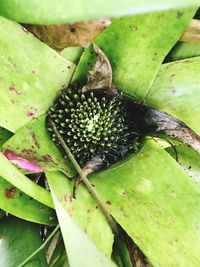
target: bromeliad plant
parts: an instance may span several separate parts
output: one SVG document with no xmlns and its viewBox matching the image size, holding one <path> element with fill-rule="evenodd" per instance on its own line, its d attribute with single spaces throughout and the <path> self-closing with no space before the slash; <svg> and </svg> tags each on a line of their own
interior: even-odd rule
<svg viewBox="0 0 200 267">
<path fill-rule="evenodd" d="M 50 110 L 47 117 L 48 129 L 54 142 L 62 149 L 62 145 L 58 139 L 57 135 L 54 130 L 55 127 L 64 142 L 69 148 L 81 167 L 86 167 L 95 157 L 102 162 L 97 166 L 93 166 L 95 171 L 101 168 L 117 161 L 130 153 L 136 153 L 139 149 L 139 144 L 145 136 L 157 136 L 166 134 L 172 138 L 180 141 L 193 149 L 200 155 L 200 137 L 181 121 L 165 112 L 160 112 L 148 107 L 144 104 L 135 102 L 118 91 L 116 87 L 112 84 L 112 70 L 109 62 L 106 56 L 101 49 L 94 45 L 97 60 L 88 76 L 88 83 L 81 88 L 67 89 L 58 98 L 54 106 Z M 50 124 L 48 121 L 48 116 L 50 119 Z"/>
<path fill-rule="evenodd" d="M 2 152 L 0 156 L 0 208 L 9 213 L 22 219 L 16 219 L 2 211 L 0 225 L 0 266 L 25 266 L 28 261 L 35 266 L 114 266 L 130 266 L 136 264 L 159 266 L 198 266 L 200 241 L 198 237 L 199 217 L 199 185 L 197 181 L 199 170 L 199 156 L 191 150 L 177 142 L 171 146 L 165 143 L 165 149 L 160 147 L 161 141 L 143 137 L 166 134 L 186 144 L 199 153 L 199 122 L 199 57 L 171 62 L 177 55 L 177 48 L 185 59 L 185 45 L 179 44 L 167 57 L 169 63 L 161 65 L 165 57 L 177 42 L 195 13 L 196 8 L 192 7 L 183 10 L 179 9 L 127 17 L 113 20 L 112 24 L 95 39 L 95 43 L 105 52 L 107 58 L 97 46 L 90 47 L 83 53 L 77 66 L 75 66 L 81 50 L 76 48 L 68 49 L 60 55 L 34 37 L 22 26 L 0 16 L 1 81 L 0 104 L 0 129 Z M 20 3 L 3 0 L 0 9 L 1 14 L 22 23 L 60 23 L 72 20 L 89 19 L 88 15 L 69 7 L 67 1 L 54 2 L 55 16 L 44 7 L 50 7 L 46 0 L 39 4 L 39 9 L 34 6 L 37 1 L 33 1 L 29 8 L 24 0 Z M 94 8 L 93 16 L 104 15 L 128 14 L 136 12 L 138 5 L 143 9 L 154 5 L 148 2 L 145 6 L 129 0 L 119 5 L 108 0 L 107 14 L 103 5 L 99 8 L 95 0 L 90 3 Z M 91 193 L 81 183 L 76 192 L 76 200 L 72 196 L 74 180 L 66 179 L 76 177 L 76 170 Z M 178 164 L 174 159 L 174 145 L 178 155 Z M 76 28 L 70 23 L 71 34 L 76 34 Z M 87 180 L 87 175 L 97 169 L 101 170 L 93 174 Z M 175 5 L 174 1 L 165 1 L 165 5 Z M 100 208 L 101 207 L 111 225 L 111 229 Z M 59 221 L 61 232 L 56 219 L 56 214 Z M 118 234 L 113 245 L 114 234 Z M 85 81 L 89 70 L 88 82 Z M 195 177 L 195 183 L 189 176 Z M 21 248 L 21 253 L 14 253 Z M 44 242 L 41 246 L 41 237 Z"/>
</svg>

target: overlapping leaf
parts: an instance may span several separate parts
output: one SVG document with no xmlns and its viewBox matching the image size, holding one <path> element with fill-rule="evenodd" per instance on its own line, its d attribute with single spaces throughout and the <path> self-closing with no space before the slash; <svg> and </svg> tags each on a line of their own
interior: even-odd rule
<svg viewBox="0 0 200 267">
<path fill-rule="evenodd" d="M 29 179 L 13 166 L 5 156 L 1 153 L 0 154 L 0 166 L 1 164 L 0 172 L 0 176 L 2 177 L 16 187 L 28 195 L 32 197 L 36 200 L 50 207 L 54 207 L 50 193 L 47 190 L 40 186 L 36 184 L 32 181 Z"/>
<path fill-rule="evenodd" d="M 69 177 L 73 177 L 75 173 L 73 168 L 69 161 L 65 160 L 62 154 L 59 150 L 51 140 L 46 128 L 46 116 L 44 115 L 32 121 L 17 131 L 14 136 L 7 141 L 3 146 L 4 154 L 7 151 L 12 151 L 15 155 L 34 163 L 41 167 L 43 171 L 52 170 L 59 170 L 66 174 Z"/>
<path fill-rule="evenodd" d="M 180 144 L 182 145 L 178 145 L 175 147 L 177 155 L 178 155 L 178 162 L 183 169 L 196 183 L 200 183 L 200 164 L 199 155 L 190 148 L 186 147 L 187 146 Z M 170 147 L 169 147 L 165 149 L 167 150 L 166 151 L 175 158 L 176 157 L 174 148 Z"/>
<path fill-rule="evenodd" d="M 62 57 L 57 53 L 41 42 L 21 26 L 2 17 L 0 17 L 0 65 L 1 69 L 0 74 L 1 80 L 0 103 L 0 126 L 14 132 L 32 119 L 46 112 L 53 103 L 60 90 L 66 87 L 73 73 L 74 65 Z M 15 40 L 21 40 L 18 42 Z"/>
<path fill-rule="evenodd" d="M 41 1 L 39 0 L 31 0 L 28 5 L 26 0 L 1 0 L 0 14 L 14 20 L 25 23 L 42 24 L 57 24 L 67 22 L 72 22 L 91 19 L 95 18 L 108 17 L 118 17 L 126 15 L 135 14 L 149 11 L 153 11 L 157 10 L 174 8 L 184 6 L 194 5 L 198 6 L 199 3 L 198 0 L 190 0 L 190 3 L 186 0 L 177 0 L 176 2 L 172 0 L 151 0 L 153 1 L 145 0 L 129 0 L 117 1 L 107 0 L 106 2 L 99 0 L 91 1 L 93 0 L 84 0 L 86 1 L 78 0 L 74 1 L 70 0 L 50 0 L 52 1 L 46 0 Z"/>
<path fill-rule="evenodd" d="M 52 190 L 52 194 L 56 210 L 60 225 L 67 253 L 70 266 L 71 267 L 83 266 L 84 267 L 94 267 L 92 266 L 101 267 L 112 267 L 116 266 L 110 259 L 105 257 L 105 256 L 88 237 L 86 233 L 82 230 L 77 225 L 70 216 L 68 212 L 64 209 Z"/>
<path fill-rule="evenodd" d="M 199 103 L 200 99 L 199 89 L 200 83 L 199 79 L 200 65 L 200 57 L 196 57 L 190 59 L 178 61 L 162 65 L 158 74 L 150 91 L 145 100 L 146 104 L 155 108 L 156 109 L 167 112 L 183 121 L 191 128 L 199 134 L 200 134 L 200 107 Z"/>
<path fill-rule="evenodd" d="M 169 56 L 169 59 L 173 61 L 180 60 L 193 57 L 200 56 L 200 44 L 194 43 L 190 43 L 178 42 L 174 48 L 172 50 Z"/>
<path fill-rule="evenodd" d="M 64 210 L 70 214 L 70 215 L 77 223 L 87 234 L 91 240 L 93 240 L 100 249 L 109 257 L 111 257 L 113 241 L 113 235 L 109 225 L 93 197 L 89 195 L 87 189 L 82 185 L 78 188 L 77 193 L 77 199 L 72 198 L 72 194 L 73 186 L 74 181 L 68 180 L 62 173 L 58 172 L 50 172 L 46 173 L 49 184 L 54 193 Z"/>
<path fill-rule="evenodd" d="M 41 240 L 39 232 L 39 226 L 34 224 L 23 221 L 13 217 L 11 218 L 6 218 L 0 222 L 0 266 L 7 267 L 11 267 L 16 266 L 20 263 L 33 252 L 41 245 Z M 44 253 L 41 252 L 35 256 L 26 266 L 42 267 L 46 267 L 47 265 Z"/>
<path fill-rule="evenodd" d="M 107 205 L 112 215 L 128 233 L 142 250 L 154 266 L 198 266 L 200 259 L 199 253 L 200 243 L 200 239 L 198 234 L 200 214 L 200 208 L 199 204 L 200 194 L 200 188 L 184 173 L 176 162 L 160 148 L 155 143 L 148 141 L 142 150 L 137 156 L 133 156 L 121 162 L 102 172 L 92 175 L 91 181 L 95 186 L 96 190 Z"/>
<path fill-rule="evenodd" d="M 53 209 L 49 208 L 48 207 L 33 199 L 18 189 L 1 177 L 0 178 L 0 208 L 13 215 L 23 219 L 26 220 L 38 223 L 44 224 L 51 225 L 56 223 L 56 217 L 55 212 Z"/>
<path fill-rule="evenodd" d="M 0 129 L 0 150 L 2 146 L 12 135 L 12 133 L 5 129 L 1 128 Z"/>
<path fill-rule="evenodd" d="M 195 9 L 186 9 L 184 10 L 172 10 L 167 12 L 163 12 L 130 17 L 126 17 L 116 20 L 114 20 L 110 27 L 109 27 L 96 38 L 95 42 L 106 54 L 112 66 L 113 72 L 113 81 L 117 88 L 138 100 L 142 100 L 150 88 L 162 62 L 166 55 L 177 41 L 195 12 Z M 73 78 L 75 82 L 79 81 L 83 82 L 86 77 L 87 71 L 90 70 L 95 58 L 90 47 L 82 56 Z M 164 32 L 165 37 L 162 36 Z"/>
</svg>

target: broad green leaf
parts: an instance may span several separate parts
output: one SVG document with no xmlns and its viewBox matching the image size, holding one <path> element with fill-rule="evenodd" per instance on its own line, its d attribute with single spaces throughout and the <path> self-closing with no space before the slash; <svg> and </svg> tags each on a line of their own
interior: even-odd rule
<svg viewBox="0 0 200 267">
<path fill-rule="evenodd" d="M 1 128 L 0 129 L 0 150 L 2 146 L 12 135 L 12 133 L 5 129 Z"/>
<path fill-rule="evenodd" d="M 172 0 L 151 0 L 153 1 L 145 0 L 124 0 L 119 1 L 107 0 L 106 2 L 99 0 L 91 1 L 93 0 L 84 0 L 86 1 L 78 0 L 74 1 L 70 0 L 50 0 L 52 1 L 46 0 L 41 1 L 39 0 L 33 0 L 28 2 L 28 5 L 26 0 L 1 0 L 0 13 L 4 16 L 20 22 L 38 24 L 56 24 L 64 22 L 70 22 L 93 19 L 93 18 L 112 17 L 134 14 L 145 12 L 153 10 L 157 10 L 173 8 L 180 6 L 196 5 L 197 6 L 199 5 L 199 1 L 195 0 L 190 0 L 189 2 L 185 0 L 177 0 L 176 2 Z"/>
<path fill-rule="evenodd" d="M 65 246 L 67 253 L 70 267 L 75 267 L 79 266 L 86 267 L 112 267 L 116 266 L 110 259 L 105 257 L 105 256 L 88 237 L 86 233 L 77 225 L 71 217 L 69 213 L 64 209 L 52 190 L 51 189 L 53 199 L 61 229 L 64 241 Z"/>
<path fill-rule="evenodd" d="M 50 207 L 54 207 L 51 196 L 50 192 L 35 183 L 29 179 L 13 166 L 5 156 L 1 153 L 0 154 L 0 166 L 1 164 L 0 172 L 0 176 L 22 191 L 36 200 Z"/>
<path fill-rule="evenodd" d="M 200 68 L 200 57 L 196 57 L 190 59 L 178 61 L 162 65 L 158 74 L 150 91 L 145 100 L 146 104 L 158 110 L 167 112 L 183 121 L 191 128 L 199 134 L 200 134 L 200 104 L 199 106 L 200 98 L 199 90 L 200 84 L 199 76 Z"/>
<path fill-rule="evenodd" d="M 53 50 L 40 41 L 27 31 L 20 25 L 4 18 L 0 17 L 0 74 L 1 80 L 0 103 L 0 126 L 14 132 L 26 123 L 44 113 L 49 109 L 61 89 L 65 88 L 68 84 L 74 69 L 74 65 L 65 59 Z"/>
<path fill-rule="evenodd" d="M 182 144 L 175 146 L 175 147 L 178 157 L 178 162 L 183 169 L 196 183 L 200 183 L 200 162 L 199 155 L 194 151 L 190 148 Z M 168 147 L 167 149 L 166 147 L 166 151 L 172 155 L 172 157 L 175 157 L 175 152 L 173 148 L 172 147 Z"/>
<path fill-rule="evenodd" d="M 162 12 L 135 16 L 133 17 L 125 17 L 120 19 L 114 20 L 112 24 L 95 39 L 95 43 L 105 52 L 112 66 L 113 74 L 113 83 L 121 90 L 127 94 L 140 100 L 144 98 L 151 86 L 163 60 L 167 54 L 177 41 L 194 14 L 194 9 L 187 9 L 183 10 L 171 10 L 166 12 Z M 83 82 L 94 61 L 94 55 L 90 47 L 82 56 L 75 73 L 73 80 L 75 82 Z"/>
<path fill-rule="evenodd" d="M 189 58 L 194 57 L 200 56 L 200 44 L 194 43 L 190 43 L 178 42 L 172 50 L 168 56 L 170 61 L 173 61 L 185 59 Z"/>
<path fill-rule="evenodd" d="M 72 195 L 74 180 L 70 180 L 65 177 L 62 173 L 58 172 L 48 172 L 46 174 L 48 182 L 55 195 L 65 211 L 69 213 L 74 220 L 87 234 L 90 239 L 94 241 L 96 245 L 106 256 L 111 257 L 113 242 L 113 235 L 111 231 L 110 227 L 100 209 L 97 205 L 95 200 L 91 197 L 86 188 L 81 184 L 77 191 L 76 199 L 72 198 L 71 194 Z"/>
<path fill-rule="evenodd" d="M 12 267 L 16 266 L 37 249 L 41 244 L 40 231 L 39 226 L 32 223 L 26 222 L 13 217 L 8 217 L 0 221 L 0 266 L 5 267 Z M 24 266 L 29 267 L 47 267 L 47 265 L 45 257 L 44 252 L 40 252 L 27 264 Z"/>
<path fill-rule="evenodd" d="M 31 162 L 33 162 L 39 166 L 44 170 L 59 170 L 66 174 L 69 178 L 75 175 L 74 169 L 69 161 L 65 160 L 63 156 L 59 150 L 51 140 L 46 128 L 46 117 L 47 116 L 43 115 L 32 121 L 18 130 L 12 138 L 11 138 L 4 144 L 3 149 L 4 152 L 8 150 L 25 159 Z"/>
<path fill-rule="evenodd" d="M 4 210 L 9 213 L 13 215 L 21 218 L 26 220 L 38 223 L 50 225 L 55 224 L 56 220 L 55 211 L 51 209 L 37 201 L 28 196 L 1 177 L 0 178 L 0 209 Z"/>
<path fill-rule="evenodd" d="M 81 47 L 68 47 L 66 48 L 60 52 L 60 56 L 61 55 L 68 60 L 74 63 L 75 64 L 77 64 L 80 58 L 82 53 L 83 53 L 83 48 Z"/>
<path fill-rule="evenodd" d="M 172 157 L 152 141 L 148 141 L 140 152 L 135 156 L 131 156 L 126 159 L 102 172 L 91 175 L 90 178 L 102 200 L 105 202 L 112 215 L 139 247 L 155 267 L 159 266 L 186 266 L 190 267 L 199 266 L 200 258 L 199 250 L 200 246 L 199 229 L 200 223 L 200 207 L 199 203 L 200 197 L 200 189 L 182 170 Z"/>
</svg>

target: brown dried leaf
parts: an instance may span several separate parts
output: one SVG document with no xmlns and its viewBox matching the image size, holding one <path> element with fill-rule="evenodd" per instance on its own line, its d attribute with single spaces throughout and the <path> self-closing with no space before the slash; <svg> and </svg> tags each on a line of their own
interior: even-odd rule
<svg viewBox="0 0 200 267">
<path fill-rule="evenodd" d="M 87 47 L 100 32 L 110 25 L 111 21 L 110 19 L 97 19 L 93 20 L 84 22 L 73 23 L 73 24 L 69 23 L 58 25 L 25 25 L 25 27 L 37 37 L 47 44 L 51 47 L 59 51 L 60 51 L 67 47 L 71 47 L 78 46 Z"/>
<path fill-rule="evenodd" d="M 192 43 L 200 43 L 200 22 L 199 20 L 193 19 L 188 26 L 188 27 L 181 37 L 180 40 L 180 41 Z"/>
<path fill-rule="evenodd" d="M 112 69 L 110 63 L 108 59 L 104 53 L 97 45 L 93 44 L 93 47 L 96 54 L 96 62 L 89 73 L 87 79 L 88 77 L 88 81 L 87 84 L 83 87 L 81 91 L 84 92 L 91 90 L 98 89 L 107 89 L 111 87 L 112 83 Z"/>
</svg>

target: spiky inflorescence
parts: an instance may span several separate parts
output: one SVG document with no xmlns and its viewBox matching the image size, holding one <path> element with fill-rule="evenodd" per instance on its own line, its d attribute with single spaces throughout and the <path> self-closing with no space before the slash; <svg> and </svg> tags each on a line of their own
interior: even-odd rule
<svg viewBox="0 0 200 267">
<path fill-rule="evenodd" d="M 107 96 L 94 96 L 93 92 L 87 93 L 86 94 L 74 92 L 68 88 L 66 92 L 59 97 L 57 102 L 53 108 L 51 108 L 48 114 L 53 121 L 57 129 L 80 165 L 82 166 L 89 160 L 95 156 L 100 155 L 104 160 L 106 164 L 114 161 L 120 158 L 136 147 L 135 142 L 137 139 L 137 134 L 131 133 L 126 118 L 126 112 L 122 104 L 121 97 L 111 98 Z M 58 144 L 57 139 L 52 129 L 49 125 L 48 129 L 51 134 L 53 141 Z"/>
</svg>

